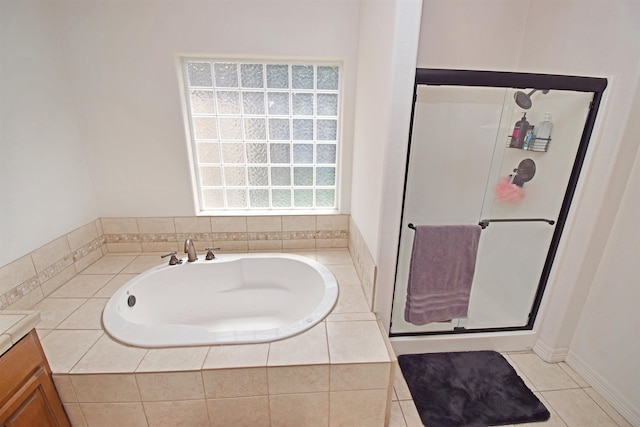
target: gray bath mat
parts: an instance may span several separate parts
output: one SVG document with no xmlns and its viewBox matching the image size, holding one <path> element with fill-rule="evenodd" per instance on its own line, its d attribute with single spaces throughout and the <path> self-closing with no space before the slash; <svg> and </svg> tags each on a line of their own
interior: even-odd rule
<svg viewBox="0 0 640 427">
<path fill-rule="evenodd" d="M 398 357 L 400 367 L 406 381 L 423 424 L 428 427 L 479 427 L 542 421 L 549 419 L 550 413 L 527 387 L 509 363 L 499 353 L 491 351 L 434 353 L 408 355 L 402 355 Z"/>
</svg>

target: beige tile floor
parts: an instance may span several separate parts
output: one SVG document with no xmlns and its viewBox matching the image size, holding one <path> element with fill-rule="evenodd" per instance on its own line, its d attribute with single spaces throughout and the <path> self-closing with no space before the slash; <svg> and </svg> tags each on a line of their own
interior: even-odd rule
<svg viewBox="0 0 640 427">
<path fill-rule="evenodd" d="M 548 421 L 540 423 L 519 424 L 516 426 L 547 427 L 630 427 L 632 426 L 594 390 L 569 366 L 564 362 L 553 364 L 546 363 L 532 352 L 503 354 L 526 384 L 543 403 L 551 413 L 551 417 Z M 389 427 L 423 427 L 408 388 L 399 368 L 397 366 L 392 405 L 391 419 Z"/>
</svg>

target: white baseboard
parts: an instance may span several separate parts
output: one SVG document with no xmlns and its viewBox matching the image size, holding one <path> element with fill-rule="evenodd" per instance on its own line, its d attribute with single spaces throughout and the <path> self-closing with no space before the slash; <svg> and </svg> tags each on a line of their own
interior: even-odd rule
<svg viewBox="0 0 640 427">
<path fill-rule="evenodd" d="M 637 401 L 635 404 L 623 396 L 612 386 L 577 355 L 573 352 L 569 351 L 566 358 L 566 363 L 573 369 L 596 391 L 633 426 L 640 426 L 640 408 Z"/>
<path fill-rule="evenodd" d="M 390 340 L 396 355 L 437 352 L 471 351 L 486 350 L 492 350 L 501 352 L 512 351 L 519 351 L 531 349 L 536 337 L 535 332 L 531 331 L 519 331 L 515 332 L 483 333 L 439 335 L 408 337 L 391 337 Z"/>
<path fill-rule="evenodd" d="M 533 346 L 533 350 L 540 358 L 549 363 L 555 363 L 563 361 L 566 359 L 569 349 L 564 347 L 562 348 L 554 348 L 550 346 L 538 337 L 535 342 Z"/>
</svg>

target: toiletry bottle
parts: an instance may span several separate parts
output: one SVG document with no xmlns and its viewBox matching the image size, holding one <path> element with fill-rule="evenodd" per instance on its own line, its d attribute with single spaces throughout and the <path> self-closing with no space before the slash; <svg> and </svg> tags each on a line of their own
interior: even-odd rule
<svg viewBox="0 0 640 427">
<path fill-rule="evenodd" d="M 529 123 L 526 119 L 526 112 L 524 111 L 523 116 L 520 120 L 515 123 L 511 138 L 510 147 L 517 148 L 523 148 L 526 135 L 529 127 Z"/>
<path fill-rule="evenodd" d="M 534 125 L 530 125 L 526 135 L 523 148 L 527 150 L 531 149 L 532 145 L 533 136 L 537 130 Z"/>
<path fill-rule="evenodd" d="M 536 130 L 535 138 L 545 141 L 542 142 L 548 142 L 550 138 L 553 125 L 551 121 L 551 114 L 547 112 L 544 117 L 544 119 L 538 126 Z"/>
</svg>

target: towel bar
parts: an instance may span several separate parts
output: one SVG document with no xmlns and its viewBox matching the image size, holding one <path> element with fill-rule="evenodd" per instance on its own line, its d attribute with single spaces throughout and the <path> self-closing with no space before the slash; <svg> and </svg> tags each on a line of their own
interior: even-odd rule
<svg viewBox="0 0 640 427">
<path fill-rule="evenodd" d="M 483 230 L 492 222 L 545 222 L 550 225 L 554 225 L 556 221 L 542 218 L 523 218 L 521 219 L 484 219 L 480 221 L 478 225 L 480 225 Z M 414 230 L 417 228 L 413 223 L 408 223 L 408 227 Z"/>
<path fill-rule="evenodd" d="M 479 224 L 483 229 L 487 227 L 491 222 L 545 222 L 550 225 L 554 225 L 556 221 L 543 218 L 524 218 L 520 219 L 484 219 L 479 222 Z"/>
</svg>

